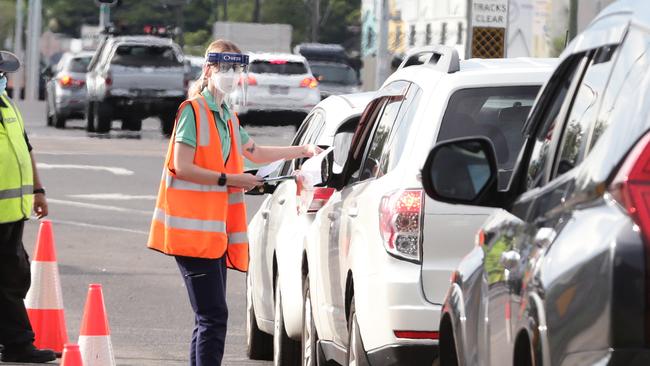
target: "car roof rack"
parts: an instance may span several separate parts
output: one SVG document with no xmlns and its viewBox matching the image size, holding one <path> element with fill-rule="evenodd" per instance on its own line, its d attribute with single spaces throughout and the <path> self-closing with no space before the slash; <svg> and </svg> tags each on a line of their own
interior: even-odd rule
<svg viewBox="0 0 650 366">
<path fill-rule="evenodd" d="M 430 65 L 440 71 L 451 74 L 460 70 L 460 59 L 457 50 L 449 46 L 437 45 L 431 45 L 412 49 L 408 51 L 404 59 L 398 69 L 418 65 Z"/>
</svg>

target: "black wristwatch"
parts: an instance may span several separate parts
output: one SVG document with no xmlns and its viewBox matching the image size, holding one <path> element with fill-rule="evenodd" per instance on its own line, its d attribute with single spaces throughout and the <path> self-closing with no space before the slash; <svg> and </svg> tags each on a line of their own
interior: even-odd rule
<svg viewBox="0 0 650 366">
<path fill-rule="evenodd" d="M 225 173 L 221 173 L 219 178 L 218 181 L 218 185 L 221 186 L 225 186 L 227 182 L 227 177 Z"/>
<path fill-rule="evenodd" d="M 45 189 L 43 188 L 33 189 L 33 194 L 45 194 Z"/>
</svg>

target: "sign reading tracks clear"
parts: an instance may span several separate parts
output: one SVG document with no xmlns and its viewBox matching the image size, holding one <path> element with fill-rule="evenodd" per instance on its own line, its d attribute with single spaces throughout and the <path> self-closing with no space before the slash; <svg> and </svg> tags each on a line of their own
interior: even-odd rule
<svg viewBox="0 0 650 366">
<path fill-rule="evenodd" d="M 506 28 L 508 20 L 508 0 L 472 0 L 471 18 L 471 25 L 474 27 Z"/>
</svg>

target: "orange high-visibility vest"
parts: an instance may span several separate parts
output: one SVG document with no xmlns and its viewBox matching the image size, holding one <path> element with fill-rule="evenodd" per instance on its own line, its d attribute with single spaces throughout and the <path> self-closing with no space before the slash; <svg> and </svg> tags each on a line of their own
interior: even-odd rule
<svg viewBox="0 0 650 366">
<path fill-rule="evenodd" d="M 216 182 L 212 185 L 199 184 L 177 178 L 173 162 L 176 129 L 174 129 L 169 145 L 147 247 L 169 255 L 216 259 L 226 255 L 227 267 L 246 272 L 248 267 L 248 244 L 245 201 L 243 188 L 220 186 Z M 239 130 L 239 121 L 236 115 L 228 121 L 232 144 L 228 159 L 224 162 L 220 137 L 216 125 L 214 116 L 203 95 L 182 102 L 179 112 L 189 103 L 193 108 L 196 122 L 197 144 L 194 157 L 194 164 L 206 169 L 227 174 L 238 174 L 243 172 L 244 165 Z"/>
</svg>

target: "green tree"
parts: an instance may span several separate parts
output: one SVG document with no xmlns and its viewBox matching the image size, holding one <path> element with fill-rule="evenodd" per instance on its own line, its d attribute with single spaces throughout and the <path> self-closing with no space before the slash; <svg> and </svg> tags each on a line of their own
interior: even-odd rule
<svg viewBox="0 0 650 366">
<path fill-rule="evenodd" d="M 0 14 L 4 14 L 0 18 L 0 48 L 3 48 L 5 40 L 13 39 L 13 36 L 15 24 L 15 0 L 0 0 Z"/>
</svg>

